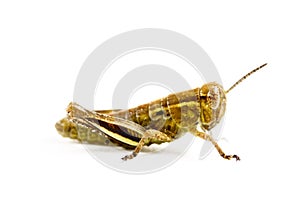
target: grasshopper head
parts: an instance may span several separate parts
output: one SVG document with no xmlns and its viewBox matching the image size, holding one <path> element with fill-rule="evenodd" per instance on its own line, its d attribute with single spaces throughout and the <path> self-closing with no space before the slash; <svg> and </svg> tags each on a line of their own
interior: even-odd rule
<svg viewBox="0 0 300 199">
<path fill-rule="evenodd" d="M 225 92 L 222 86 L 216 83 L 216 82 L 212 82 L 204 85 L 200 88 L 200 116 L 201 128 L 205 130 L 209 130 L 213 128 L 217 123 L 219 123 L 225 112 L 226 104 L 226 99 Z"/>
<path fill-rule="evenodd" d="M 228 93 L 239 84 L 248 77 L 255 72 L 267 65 L 267 63 L 264 64 L 256 68 L 245 75 L 234 84 L 226 91 L 224 91 L 223 87 L 217 83 L 215 82 L 208 83 L 202 86 L 199 93 L 200 97 L 200 116 L 201 128 L 204 130 L 209 130 L 213 128 L 217 123 L 219 123 L 225 112 L 226 104 L 226 98 L 225 94 Z"/>
</svg>

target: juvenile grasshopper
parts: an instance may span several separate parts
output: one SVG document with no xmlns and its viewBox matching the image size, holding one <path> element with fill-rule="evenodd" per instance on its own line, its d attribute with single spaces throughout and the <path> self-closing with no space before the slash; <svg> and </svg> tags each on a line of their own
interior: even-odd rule
<svg viewBox="0 0 300 199">
<path fill-rule="evenodd" d="M 126 110 L 110 110 L 90 111 L 75 103 L 70 103 L 67 109 L 67 117 L 57 122 L 55 126 L 58 132 L 63 136 L 78 140 L 84 142 L 100 144 L 109 144 L 114 143 L 124 147 L 134 149 L 132 153 L 122 158 L 124 160 L 132 159 L 140 152 L 143 146 L 148 146 L 152 144 L 159 144 L 172 141 L 180 137 L 185 133 L 190 132 L 195 136 L 211 142 L 223 158 L 229 160 L 233 158 L 240 160 L 239 156 L 235 155 L 226 155 L 214 139 L 208 132 L 219 123 L 225 112 L 226 104 L 226 94 L 253 73 L 267 65 L 263 64 L 250 72 L 244 76 L 234 84 L 228 90 L 224 90 L 222 86 L 215 82 L 204 84 L 201 88 L 197 88 L 169 95 L 166 97 Z M 199 125 L 203 132 L 196 129 Z"/>
</svg>

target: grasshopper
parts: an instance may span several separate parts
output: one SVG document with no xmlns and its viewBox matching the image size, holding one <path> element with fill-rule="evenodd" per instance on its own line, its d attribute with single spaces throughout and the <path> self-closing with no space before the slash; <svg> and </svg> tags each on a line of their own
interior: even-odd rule
<svg viewBox="0 0 300 199">
<path fill-rule="evenodd" d="M 84 142 L 99 144 L 117 144 L 125 148 L 134 149 L 132 153 L 122 158 L 124 160 L 128 160 L 136 157 L 143 147 L 153 144 L 159 144 L 167 142 L 171 142 L 175 139 L 177 139 L 187 132 L 191 133 L 195 136 L 211 142 L 219 153 L 221 157 L 228 160 L 233 159 L 240 160 L 239 156 L 225 154 L 214 138 L 210 135 L 209 131 L 219 123 L 225 112 L 226 104 L 226 95 L 235 87 L 250 75 L 267 65 L 263 64 L 247 74 L 240 79 L 227 90 L 223 89 L 222 85 L 215 82 L 204 84 L 201 88 L 197 88 L 169 95 L 166 97 L 132 108 L 125 110 L 104 110 L 94 111 L 88 110 L 76 103 L 71 102 L 67 109 L 67 117 L 57 122 L 55 126 L 58 132 L 63 136 L 78 140 Z M 202 131 L 197 130 L 199 126 Z"/>
</svg>

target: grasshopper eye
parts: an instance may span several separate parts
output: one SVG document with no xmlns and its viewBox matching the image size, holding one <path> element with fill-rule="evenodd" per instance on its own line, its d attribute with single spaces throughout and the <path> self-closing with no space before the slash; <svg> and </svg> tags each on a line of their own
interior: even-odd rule
<svg viewBox="0 0 300 199">
<path fill-rule="evenodd" d="M 220 92 L 218 88 L 216 87 L 212 87 L 207 94 L 207 101 L 209 105 L 212 109 L 217 109 L 219 107 L 220 101 Z"/>
</svg>

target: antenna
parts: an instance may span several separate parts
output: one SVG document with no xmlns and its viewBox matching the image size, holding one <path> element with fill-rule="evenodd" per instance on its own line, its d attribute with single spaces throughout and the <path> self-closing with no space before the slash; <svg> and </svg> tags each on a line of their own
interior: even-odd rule
<svg viewBox="0 0 300 199">
<path fill-rule="evenodd" d="M 262 68 L 268 64 L 266 63 L 256 68 L 250 72 L 248 73 L 240 79 L 227 90 L 226 93 L 228 93 L 230 91 L 240 83 L 252 74 L 257 71 L 261 69 Z"/>
</svg>

